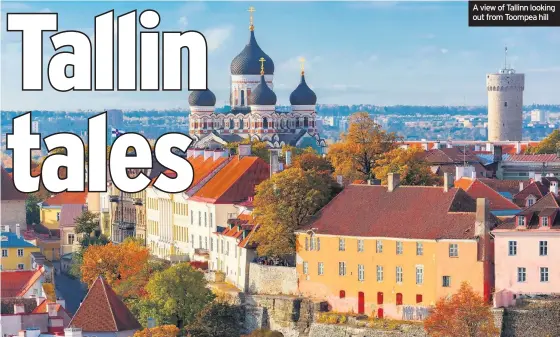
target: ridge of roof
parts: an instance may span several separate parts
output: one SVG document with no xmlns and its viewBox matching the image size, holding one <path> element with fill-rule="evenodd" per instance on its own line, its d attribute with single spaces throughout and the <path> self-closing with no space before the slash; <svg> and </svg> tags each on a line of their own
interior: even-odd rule
<svg viewBox="0 0 560 337">
<path fill-rule="evenodd" d="M 485 187 L 489 193 L 491 193 L 493 196 L 498 198 L 504 202 L 514 207 L 512 208 L 517 210 L 521 209 L 520 207 L 499 193 L 482 181 L 478 179 L 475 179 L 466 191 L 467 193 L 474 187 L 476 187 L 475 184 L 478 183 Z M 488 199 L 491 204 L 492 202 L 491 198 L 486 198 Z"/>
</svg>

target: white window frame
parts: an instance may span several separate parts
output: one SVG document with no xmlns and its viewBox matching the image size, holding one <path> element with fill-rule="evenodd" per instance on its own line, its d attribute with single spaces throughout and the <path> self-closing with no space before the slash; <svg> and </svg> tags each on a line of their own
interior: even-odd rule
<svg viewBox="0 0 560 337">
<path fill-rule="evenodd" d="M 376 276 L 377 282 L 383 282 L 384 275 L 383 274 L 383 266 L 377 265 L 376 268 Z"/>
<path fill-rule="evenodd" d="M 383 242 L 380 240 L 376 240 L 376 253 L 382 253 L 383 251 Z"/>
<path fill-rule="evenodd" d="M 540 226 L 545 227 L 549 227 L 549 217 L 542 217 L 541 221 L 542 225 Z"/>
<path fill-rule="evenodd" d="M 403 242 L 401 241 L 396 241 L 396 255 L 402 255 L 403 253 Z"/>
<path fill-rule="evenodd" d="M 417 265 L 416 268 L 416 284 L 419 285 L 423 285 L 424 275 L 424 269 L 423 265 Z"/>
<path fill-rule="evenodd" d="M 19 264 L 17 264 L 17 269 L 19 270 L 23 270 L 25 269 L 25 265 L 21 263 Z"/>
<path fill-rule="evenodd" d="M 419 256 L 423 256 L 423 243 L 421 242 L 416 242 L 416 255 Z"/>
<path fill-rule="evenodd" d="M 518 267 L 517 270 L 517 281 L 518 283 L 522 283 L 526 282 L 527 278 L 526 268 L 524 267 Z"/>
<path fill-rule="evenodd" d="M 364 240 L 360 239 L 358 239 L 357 242 L 357 251 L 360 252 L 364 252 Z"/>
<path fill-rule="evenodd" d="M 0 256 L 4 257 L 8 257 L 8 250 L 6 249 L 2 249 L 2 255 Z"/>
<path fill-rule="evenodd" d="M 516 256 L 517 254 L 517 241 L 508 241 L 508 256 Z"/>
<path fill-rule="evenodd" d="M 339 262 L 339 276 L 346 276 L 346 263 L 344 262 Z"/>
<path fill-rule="evenodd" d="M 403 281 L 403 270 L 402 266 L 397 266 L 396 269 L 396 283 L 402 283 Z"/>
<path fill-rule="evenodd" d="M 458 244 L 456 243 L 450 243 L 449 246 L 449 257 L 457 257 L 459 256 L 458 251 Z"/>
<path fill-rule="evenodd" d="M 545 283 L 545 282 L 549 282 L 549 268 L 547 267 L 541 267 L 539 268 L 540 274 L 540 282 Z"/>
<path fill-rule="evenodd" d="M 303 264 L 303 273 L 304 275 L 308 275 L 309 273 L 308 262 L 304 261 Z"/>
<path fill-rule="evenodd" d="M 360 264 L 358 264 L 358 281 L 363 282 L 365 277 L 365 270 L 364 265 Z"/>
<path fill-rule="evenodd" d="M 544 240 L 540 241 L 539 242 L 539 256 L 548 256 L 548 241 Z"/>
<path fill-rule="evenodd" d="M 17 256 L 19 257 L 23 257 L 24 255 L 24 249 L 22 248 L 18 248 L 17 251 Z"/>
<path fill-rule="evenodd" d="M 322 262 L 318 262 L 318 275 L 324 275 L 324 263 Z"/>
<path fill-rule="evenodd" d="M 518 216 L 517 219 L 517 226 L 525 226 L 526 221 L 525 220 L 525 216 Z"/>
<path fill-rule="evenodd" d="M 443 275 L 445 276 L 442 276 L 442 287 L 451 287 L 451 276 L 447 275 Z"/>
<path fill-rule="evenodd" d="M 343 238 L 339 238 L 339 251 L 345 251 L 345 239 Z"/>
</svg>

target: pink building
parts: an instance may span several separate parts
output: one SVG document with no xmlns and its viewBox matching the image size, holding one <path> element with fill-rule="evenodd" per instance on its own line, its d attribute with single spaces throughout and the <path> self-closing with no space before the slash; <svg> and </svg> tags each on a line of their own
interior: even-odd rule
<svg viewBox="0 0 560 337">
<path fill-rule="evenodd" d="M 495 306 L 507 306 L 516 302 L 514 300 L 517 295 L 530 294 L 560 294 L 560 199 L 557 193 L 550 192 L 510 220 L 501 224 L 492 232 L 495 237 L 495 285 L 496 295 L 494 301 Z"/>
</svg>

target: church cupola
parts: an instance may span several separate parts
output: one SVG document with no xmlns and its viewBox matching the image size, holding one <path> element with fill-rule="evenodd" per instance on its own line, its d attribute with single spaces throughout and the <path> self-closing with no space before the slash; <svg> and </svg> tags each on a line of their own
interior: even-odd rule
<svg viewBox="0 0 560 337">
<path fill-rule="evenodd" d="M 301 80 L 299 84 L 294 91 L 290 94 L 290 102 L 292 106 L 301 106 L 316 105 L 317 97 L 313 90 L 310 89 L 305 80 L 304 70 L 303 61 L 304 63 L 303 57 L 300 61 L 302 62 L 301 73 Z"/>
<path fill-rule="evenodd" d="M 191 113 L 189 118 L 190 130 L 196 134 L 204 134 L 212 131 L 214 126 L 212 115 L 215 111 L 216 97 L 213 92 L 209 90 L 195 91 L 191 92 L 188 99 Z"/>
<path fill-rule="evenodd" d="M 191 92 L 188 99 L 190 107 L 214 107 L 216 103 L 216 97 L 214 93 L 208 89 L 209 90 L 195 91 Z"/>
<path fill-rule="evenodd" d="M 241 52 L 232 60 L 230 68 L 231 74 L 231 81 L 230 104 L 234 107 L 243 109 L 250 105 L 249 100 L 253 90 L 261 83 L 261 70 L 258 65 L 259 59 L 264 59 L 267 66 L 264 75 L 264 79 L 270 88 L 273 88 L 273 82 L 274 64 L 271 58 L 261 49 L 256 40 L 255 35 L 253 21 L 253 14 L 255 11 L 254 7 L 249 7 L 250 19 L 250 27 L 249 25 L 250 35 L 249 42 Z"/>
<path fill-rule="evenodd" d="M 264 65 L 265 59 L 261 58 L 259 61 L 261 62 L 261 77 L 260 82 L 255 88 L 252 92 L 249 98 L 249 105 L 254 106 L 270 106 L 274 107 L 277 101 L 277 97 L 273 90 L 269 87 L 265 80 L 265 74 Z"/>
</svg>

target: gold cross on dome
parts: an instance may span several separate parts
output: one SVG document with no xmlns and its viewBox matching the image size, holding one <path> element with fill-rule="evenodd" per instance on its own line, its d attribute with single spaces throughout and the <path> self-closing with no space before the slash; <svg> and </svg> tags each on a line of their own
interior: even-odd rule
<svg viewBox="0 0 560 337">
<path fill-rule="evenodd" d="M 261 57 L 259 60 L 261 64 L 261 75 L 264 75 L 264 62 L 267 61 L 263 58 L 265 57 Z"/>
<path fill-rule="evenodd" d="M 256 11 L 254 7 L 252 6 L 250 6 L 248 10 L 248 11 L 250 14 L 250 29 L 252 32 L 254 28 L 253 23 L 253 13 Z"/>
<path fill-rule="evenodd" d="M 305 58 L 303 57 L 302 56 L 299 60 L 301 64 L 301 72 L 302 76 L 304 74 L 304 70 Z"/>
</svg>

